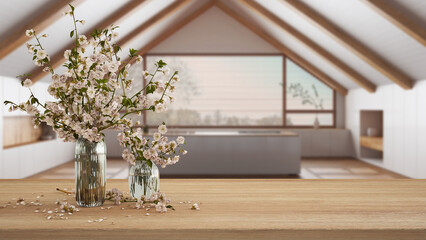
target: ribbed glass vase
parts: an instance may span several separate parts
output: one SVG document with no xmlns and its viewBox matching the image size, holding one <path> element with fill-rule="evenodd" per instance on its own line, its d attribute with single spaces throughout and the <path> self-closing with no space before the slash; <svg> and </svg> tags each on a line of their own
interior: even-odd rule
<svg viewBox="0 0 426 240">
<path fill-rule="evenodd" d="M 140 161 L 136 161 L 135 165 L 130 168 L 129 175 L 129 189 L 130 195 L 134 198 L 140 198 L 143 194 L 147 199 L 155 192 L 159 191 L 159 186 L 160 182 L 159 177 L 159 171 L 156 165 L 154 164 L 151 166 L 144 160 Z"/>
<path fill-rule="evenodd" d="M 94 207 L 102 205 L 105 200 L 106 174 L 106 145 L 104 141 L 100 142 L 91 142 L 81 137 L 76 141 L 75 152 L 75 192 L 77 204 L 82 207 Z"/>
</svg>

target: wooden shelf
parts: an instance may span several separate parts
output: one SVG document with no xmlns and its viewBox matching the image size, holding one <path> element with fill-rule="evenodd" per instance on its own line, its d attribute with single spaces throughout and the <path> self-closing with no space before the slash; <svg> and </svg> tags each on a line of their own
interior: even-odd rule
<svg viewBox="0 0 426 240">
<path fill-rule="evenodd" d="M 38 140 L 32 141 L 20 143 L 8 145 L 3 146 L 3 149 L 8 149 L 12 148 L 19 147 L 32 144 L 48 141 L 54 140 L 56 139 L 43 139 L 41 140 L 42 139 Z"/>
<path fill-rule="evenodd" d="M 360 141 L 360 145 L 364 147 L 383 152 L 383 137 L 377 137 L 361 136 Z"/>
</svg>

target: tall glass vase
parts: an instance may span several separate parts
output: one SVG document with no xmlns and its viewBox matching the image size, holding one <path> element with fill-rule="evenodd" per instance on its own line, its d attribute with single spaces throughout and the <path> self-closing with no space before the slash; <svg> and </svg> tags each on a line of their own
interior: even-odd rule
<svg viewBox="0 0 426 240">
<path fill-rule="evenodd" d="M 135 165 L 130 168 L 129 177 L 129 189 L 130 195 L 134 198 L 140 198 L 143 194 L 147 199 L 154 193 L 159 191 L 159 186 L 160 182 L 159 177 L 159 171 L 157 167 L 154 163 L 150 167 L 145 160 L 140 161 L 136 161 Z"/>
<path fill-rule="evenodd" d="M 106 145 L 104 141 L 100 142 L 91 142 L 81 137 L 76 141 L 75 152 L 75 183 L 76 187 L 75 192 L 77 204 L 82 207 L 94 207 L 102 205 L 105 200 L 106 174 Z"/>
</svg>

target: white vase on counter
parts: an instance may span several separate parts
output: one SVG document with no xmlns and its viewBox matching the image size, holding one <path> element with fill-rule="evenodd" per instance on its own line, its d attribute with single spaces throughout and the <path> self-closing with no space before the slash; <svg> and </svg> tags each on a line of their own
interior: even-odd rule
<svg viewBox="0 0 426 240">
<path fill-rule="evenodd" d="M 377 128 L 376 128 L 371 127 L 367 128 L 367 136 L 372 137 L 376 137 L 378 136 L 378 132 Z"/>
<path fill-rule="evenodd" d="M 318 117 L 315 117 L 315 119 L 313 125 L 314 129 L 319 129 L 320 125 L 320 123 Z"/>
</svg>

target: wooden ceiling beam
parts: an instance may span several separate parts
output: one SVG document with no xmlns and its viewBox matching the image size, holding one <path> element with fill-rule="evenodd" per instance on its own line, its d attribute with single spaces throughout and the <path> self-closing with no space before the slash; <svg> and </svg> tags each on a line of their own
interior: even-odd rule
<svg viewBox="0 0 426 240">
<path fill-rule="evenodd" d="M 123 46 L 126 45 L 133 40 L 139 36 L 147 30 L 156 24 L 162 21 L 177 11 L 190 2 L 190 0 L 177 0 L 152 17 L 132 31 L 132 32 L 123 37 L 118 43 L 119 46 Z"/>
<path fill-rule="evenodd" d="M 372 9 L 391 22 L 407 34 L 420 43 L 424 46 L 426 46 L 426 31 L 425 29 L 408 18 L 402 13 L 395 8 L 388 4 L 386 0 L 363 0 L 364 3 Z"/>
<path fill-rule="evenodd" d="M 294 10 L 313 23 L 334 39 L 366 62 L 375 69 L 385 75 L 389 79 L 404 89 L 411 89 L 413 85 L 413 80 L 407 75 L 390 64 L 385 60 L 358 41 L 346 33 L 334 24 L 325 18 L 301 1 L 297 0 L 283 0 L 281 1 Z"/>
<path fill-rule="evenodd" d="M 182 28 L 199 16 L 205 12 L 213 6 L 214 6 L 214 1 L 210 0 L 200 7 L 195 11 L 187 16 L 183 19 L 178 22 L 171 27 L 166 30 L 143 47 L 138 52 L 139 55 L 144 55 L 147 53 L 156 46 L 168 38 Z M 134 59 L 129 63 L 132 63 L 136 60 Z M 126 59 L 125 62 L 129 59 Z"/>
<path fill-rule="evenodd" d="M 101 23 L 97 24 L 96 28 L 100 30 L 100 29 L 104 29 L 110 27 L 111 25 L 124 20 L 125 18 L 129 16 L 142 6 L 146 0 L 133 0 L 128 3 L 107 17 Z M 62 65 L 65 61 L 63 54 L 66 49 L 71 49 L 75 46 L 74 43 L 71 43 L 55 54 L 51 59 L 51 64 L 54 69 Z M 48 73 L 42 71 L 43 67 L 36 67 L 31 73 L 31 79 L 34 83 L 39 80 Z M 84 33 L 84 35 L 89 36 L 94 31 L 91 30 Z"/>
<path fill-rule="evenodd" d="M 58 0 L 47 9 L 40 14 L 29 20 L 27 24 L 17 28 L 9 35 L 3 39 L 0 43 L 0 60 L 4 58 L 28 41 L 29 39 L 25 34 L 25 30 L 32 29 L 39 33 L 48 27 L 62 16 L 65 11 L 69 8 L 69 4 L 76 6 L 85 0 Z"/>
<path fill-rule="evenodd" d="M 295 38 L 300 42 L 310 49 L 348 77 L 353 81 L 366 90 L 371 93 L 375 92 L 376 86 L 372 82 L 367 79 L 333 55 L 310 39 L 294 28 L 279 18 L 274 14 L 259 4 L 252 0 L 240 0 L 245 6 L 253 10 L 260 16 L 274 23 L 287 33 Z"/>
<path fill-rule="evenodd" d="M 288 58 L 296 63 L 301 66 L 314 76 L 331 88 L 343 95 L 347 95 L 348 91 L 346 88 L 330 77 L 319 69 L 285 46 L 272 36 L 270 35 L 262 29 L 258 27 L 253 24 L 236 12 L 227 6 L 220 2 L 215 2 L 216 6 L 218 7 L 234 19 L 250 30 L 264 40 L 273 46 L 288 57 Z"/>
</svg>

